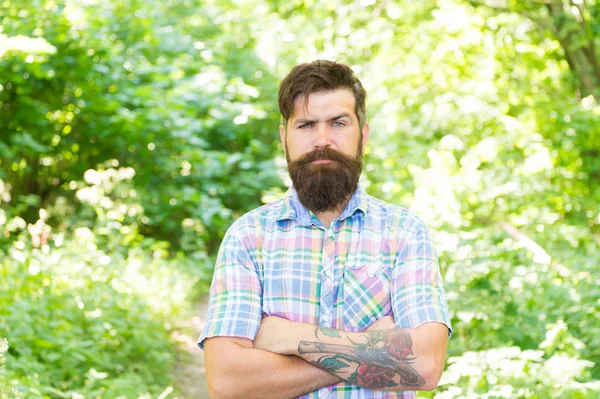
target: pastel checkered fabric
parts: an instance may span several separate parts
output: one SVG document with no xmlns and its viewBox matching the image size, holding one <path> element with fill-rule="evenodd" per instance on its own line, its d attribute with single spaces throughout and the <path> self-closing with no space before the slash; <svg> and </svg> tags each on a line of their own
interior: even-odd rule
<svg viewBox="0 0 600 399">
<path fill-rule="evenodd" d="M 413 328 L 425 322 L 442 322 L 451 329 L 436 253 L 424 223 L 410 211 L 384 202 L 368 195 L 359 187 L 340 216 L 326 229 L 315 215 L 301 204 L 294 189 L 290 189 L 284 199 L 263 206 L 244 215 L 231 226 L 222 243 L 215 268 L 206 325 L 199 339 L 201 349 L 205 338 L 216 336 L 255 338 L 263 314 L 277 316 L 296 321 L 349 331 L 362 332 L 376 320 L 393 312 L 398 328 Z M 414 390 L 397 393 L 367 390 L 350 384 L 341 383 L 309 394 L 302 398 L 352 398 L 415 398 Z"/>
</svg>

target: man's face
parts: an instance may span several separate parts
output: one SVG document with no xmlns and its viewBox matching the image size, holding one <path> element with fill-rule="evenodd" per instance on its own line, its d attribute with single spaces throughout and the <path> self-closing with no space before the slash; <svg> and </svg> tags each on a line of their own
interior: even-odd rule
<svg viewBox="0 0 600 399">
<path fill-rule="evenodd" d="M 355 99 L 351 90 L 342 89 L 333 91 L 309 94 L 307 104 L 302 96 L 296 100 L 293 114 L 288 121 L 286 128 L 280 125 L 280 135 L 284 147 L 290 175 L 301 202 L 313 212 L 320 212 L 339 209 L 349 198 L 356 189 L 362 166 L 362 154 L 369 135 L 369 128 L 367 123 L 360 129 L 355 111 Z"/>
</svg>

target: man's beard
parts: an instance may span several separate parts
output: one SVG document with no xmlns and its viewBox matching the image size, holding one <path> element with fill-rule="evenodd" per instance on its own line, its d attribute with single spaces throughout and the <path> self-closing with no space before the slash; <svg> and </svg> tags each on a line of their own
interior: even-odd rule
<svg viewBox="0 0 600 399">
<path fill-rule="evenodd" d="M 290 156 L 286 156 L 288 163 L 288 170 L 299 199 L 302 204 L 313 212 L 320 212 L 340 210 L 355 191 L 356 191 L 363 164 L 362 157 L 362 143 L 360 140 L 357 155 L 352 157 L 326 147 L 309 153 L 294 161 L 290 161 Z M 333 162 L 318 164 L 310 164 L 316 160 L 330 160 Z"/>
</svg>

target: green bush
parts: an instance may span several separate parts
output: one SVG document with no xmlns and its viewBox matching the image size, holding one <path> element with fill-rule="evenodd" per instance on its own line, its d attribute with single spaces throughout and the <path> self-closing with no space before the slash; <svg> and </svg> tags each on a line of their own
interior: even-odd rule
<svg viewBox="0 0 600 399">
<path fill-rule="evenodd" d="M 143 237 L 136 230 L 136 221 L 143 216 L 143 211 L 136 203 L 128 203 L 121 194 L 127 192 L 134 195 L 130 184 L 132 169 L 109 169 L 104 171 L 88 171 L 86 178 L 94 184 L 82 183 L 76 195 L 99 216 L 91 227 L 80 227 L 55 233 L 45 221 L 51 215 L 44 209 L 40 210 L 40 219 L 19 232 L 7 229 L 15 220 L 6 219 L 1 227 L 3 235 L 12 234 L 13 241 L 0 255 L 0 329 L 9 341 L 10 348 L 6 355 L 5 382 L 28 398 L 48 397 L 135 398 L 150 394 L 154 397 L 164 391 L 172 382 L 171 376 L 175 347 L 170 335 L 190 309 L 190 291 L 200 276 L 201 264 L 198 259 L 170 254 L 166 243 Z"/>
<path fill-rule="evenodd" d="M 533 398 L 537 399 L 554 398 L 570 398 L 577 399 L 598 398 L 600 389 L 600 381 L 579 382 L 580 377 L 588 380 L 590 376 L 587 370 L 593 363 L 563 354 L 557 354 L 545 360 L 543 350 L 522 350 L 518 347 L 504 347 L 476 352 L 467 352 L 458 357 L 449 358 L 449 365 L 442 378 L 441 384 L 446 390 L 434 396 L 437 399 L 467 398 L 479 399 L 502 398 Z"/>
</svg>

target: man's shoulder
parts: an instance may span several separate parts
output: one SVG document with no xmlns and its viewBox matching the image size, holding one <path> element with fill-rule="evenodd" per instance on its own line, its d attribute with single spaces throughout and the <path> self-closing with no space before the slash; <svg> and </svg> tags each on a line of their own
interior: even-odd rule
<svg viewBox="0 0 600 399">
<path fill-rule="evenodd" d="M 231 233 L 238 233 L 250 229 L 254 231 L 257 228 L 269 228 L 269 226 L 273 226 L 276 222 L 281 214 L 285 199 L 280 199 L 275 201 L 265 204 L 246 213 L 239 218 L 230 226 L 229 231 Z"/>
<path fill-rule="evenodd" d="M 385 225 L 386 228 L 392 230 L 403 230 L 409 232 L 415 233 L 422 230 L 427 229 L 425 222 L 415 213 L 409 209 L 399 205 L 393 204 L 378 198 L 368 195 L 369 206 L 367 214 L 369 218 L 372 218 L 373 222 Z"/>
</svg>

